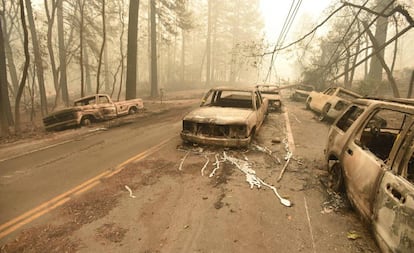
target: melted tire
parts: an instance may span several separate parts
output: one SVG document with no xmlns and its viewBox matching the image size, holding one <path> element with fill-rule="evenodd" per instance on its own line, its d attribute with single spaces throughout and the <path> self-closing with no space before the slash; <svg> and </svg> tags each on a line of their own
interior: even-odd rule
<svg viewBox="0 0 414 253">
<path fill-rule="evenodd" d="M 343 193 L 345 192 L 345 187 L 343 175 L 343 171 L 341 166 L 339 162 L 335 162 L 329 169 L 329 182 L 328 186 L 334 191 L 336 192 Z"/>
</svg>

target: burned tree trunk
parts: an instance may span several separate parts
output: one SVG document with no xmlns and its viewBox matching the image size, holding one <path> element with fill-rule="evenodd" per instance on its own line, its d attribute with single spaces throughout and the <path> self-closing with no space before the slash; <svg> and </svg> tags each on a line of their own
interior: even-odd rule
<svg viewBox="0 0 414 253">
<path fill-rule="evenodd" d="M 392 89 L 395 97 L 400 97 L 399 91 L 394 78 L 381 53 L 382 50 L 382 52 L 385 50 L 380 49 L 379 43 L 378 42 L 368 27 L 367 23 L 364 22 L 363 24 L 373 45 L 373 49 L 377 58 L 377 59 L 380 63 L 382 68 L 385 70 Z"/>
<path fill-rule="evenodd" d="M 3 34 L 2 23 L 0 18 L 0 120 L 1 124 L 0 127 L 1 132 L 1 136 L 5 136 L 9 135 L 9 129 L 10 123 L 8 119 L 8 114 L 11 115 L 10 103 L 9 99 L 8 88 L 7 76 L 5 48 L 5 44 Z"/>
<path fill-rule="evenodd" d="M 16 120 L 15 129 L 16 133 L 19 134 L 21 129 L 20 128 L 20 102 L 23 92 L 27 77 L 29 65 L 30 63 L 30 56 L 28 46 L 28 34 L 25 17 L 24 5 L 24 1 L 20 0 L 20 12 L 24 38 L 24 47 L 25 61 L 22 76 L 16 96 L 15 105 L 15 122 Z"/>
<path fill-rule="evenodd" d="M 371 58 L 370 64 L 370 68 L 368 76 L 368 79 L 377 82 L 381 82 L 382 78 L 382 71 L 383 65 L 381 62 L 381 58 L 384 59 L 384 50 L 381 50 L 376 53 L 376 56 Z M 388 17 L 379 16 L 376 22 L 375 39 L 378 45 L 383 45 L 386 41 L 387 30 L 388 24 Z M 383 12 L 385 7 L 389 5 L 389 0 L 386 1 L 382 0 L 377 0 L 377 4 L 379 9 Z"/>
<path fill-rule="evenodd" d="M 40 47 L 39 44 L 35 25 L 34 21 L 32 8 L 31 4 L 31 0 L 25 0 L 27 12 L 28 20 L 30 27 L 31 34 L 34 54 L 34 60 L 36 67 L 36 72 L 39 89 L 40 97 L 40 102 L 41 112 L 42 116 L 43 116 L 47 115 L 48 111 L 47 106 L 47 102 L 45 86 L 43 66 L 43 62 L 40 51 Z"/>
<path fill-rule="evenodd" d="M 136 92 L 137 70 L 137 44 L 138 24 L 139 0 L 130 0 L 129 10 L 128 33 L 127 59 L 127 66 L 126 89 L 126 94 L 125 96 L 127 100 L 136 98 Z"/>
<path fill-rule="evenodd" d="M 156 25 L 156 15 L 155 0 L 151 0 L 151 7 L 150 5 L 151 11 L 151 16 L 150 14 L 151 22 L 151 97 L 158 97 L 158 81 L 157 74 L 158 76 L 157 65 L 157 54 Z"/>
</svg>

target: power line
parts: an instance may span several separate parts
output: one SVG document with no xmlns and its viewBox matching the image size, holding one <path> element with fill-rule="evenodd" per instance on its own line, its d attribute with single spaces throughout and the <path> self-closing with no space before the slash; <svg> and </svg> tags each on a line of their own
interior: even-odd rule
<svg viewBox="0 0 414 253">
<path fill-rule="evenodd" d="M 302 0 L 297 1 L 293 0 L 289 10 L 288 14 L 285 19 L 282 29 L 278 37 L 278 39 L 275 45 L 270 62 L 269 69 L 265 79 L 264 82 L 268 81 L 270 78 L 271 73 L 273 68 L 273 66 L 278 54 L 278 48 L 280 48 L 283 44 L 291 27 L 300 7 L 302 3 Z"/>
</svg>

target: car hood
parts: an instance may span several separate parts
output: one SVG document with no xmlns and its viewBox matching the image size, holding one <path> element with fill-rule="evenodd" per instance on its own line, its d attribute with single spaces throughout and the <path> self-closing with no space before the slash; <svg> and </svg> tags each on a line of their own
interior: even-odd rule
<svg viewBox="0 0 414 253">
<path fill-rule="evenodd" d="M 185 116 L 184 120 L 197 122 L 202 123 L 211 123 L 224 125 L 227 124 L 246 124 L 248 118 L 253 112 L 252 110 L 248 109 L 233 108 L 213 107 L 201 107 L 194 110 Z"/>
</svg>

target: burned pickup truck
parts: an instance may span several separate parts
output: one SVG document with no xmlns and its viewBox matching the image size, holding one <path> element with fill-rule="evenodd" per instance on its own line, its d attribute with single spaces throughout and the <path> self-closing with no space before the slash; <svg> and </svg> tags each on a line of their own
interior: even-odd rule
<svg viewBox="0 0 414 253">
<path fill-rule="evenodd" d="M 331 189 L 338 191 L 345 191 L 351 203 L 361 215 L 370 225 L 379 245 L 383 252 L 413 252 L 414 246 L 414 101 L 405 99 L 356 99 L 330 128 L 326 150 L 326 158 L 329 174 Z"/>
<path fill-rule="evenodd" d="M 144 105 L 142 99 L 136 99 L 117 102 L 113 102 L 109 96 L 105 94 L 95 94 L 97 95 L 92 95 L 81 98 L 74 101 L 74 105 L 71 107 L 56 111 L 43 118 L 43 122 L 46 130 L 59 130 L 76 126 L 87 126 L 94 122 L 102 121 L 111 119 L 128 114 L 134 114 L 143 109 Z"/>
<path fill-rule="evenodd" d="M 262 124 L 266 115 L 268 104 L 267 99 L 263 99 L 260 93 L 257 89 L 249 88 L 232 88 L 221 87 L 214 88 L 207 92 L 203 99 L 200 107 L 187 114 L 183 119 L 183 125 L 181 137 L 185 142 L 232 147 L 243 147 L 248 146 L 256 132 L 258 131 Z"/>
<path fill-rule="evenodd" d="M 268 100 L 268 110 L 277 111 L 281 109 L 282 105 L 279 87 L 275 86 L 276 85 L 262 84 L 261 85 L 257 85 L 255 86 L 260 92 L 263 98 L 267 98 Z"/>
</svg>

